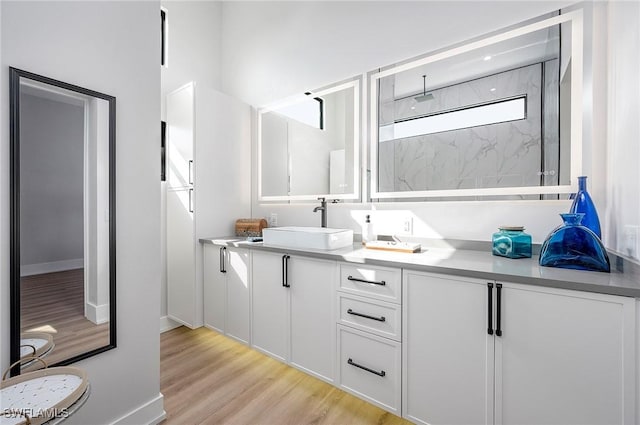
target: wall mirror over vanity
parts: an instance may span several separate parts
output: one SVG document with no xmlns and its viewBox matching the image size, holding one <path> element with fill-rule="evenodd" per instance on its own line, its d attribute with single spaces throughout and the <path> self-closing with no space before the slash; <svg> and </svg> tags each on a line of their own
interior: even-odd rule
<svg viewBox="0 0 640 425">
<path fill-rule="evenodd" d="M 11 304 L 11 364 L 26 356 L 42 356 L 49 365 L 65 365 L 116 347 L 115 289 L 115 97 L 10 67 L 11 190 Z M 19 368 L 15 367 L 12 373 L 19 374 Z"/>
<path fill-rule="evenodd" d="M 580 12 L 572 12 L 517 28 L 414 60 L 384 68 L 370 75 L 371 109 L 371 198 L 385 200 L 408 198 L 436 199 L 440 197 L 496 196 L 512 195 L 516 199 L 544 199 L 544 195 L 574 192 L 581 167 L 582 106 L 582 21 Z"/>
<path fill-rule="evenodd" d="M 292 98 L 258 110 L 258 197 L 262 201 L 308 200 L 324 197 L 335 199 L 354 199 L 360 196 L 360 149 L 360 80 L 356 79 Z"/>
</svg>

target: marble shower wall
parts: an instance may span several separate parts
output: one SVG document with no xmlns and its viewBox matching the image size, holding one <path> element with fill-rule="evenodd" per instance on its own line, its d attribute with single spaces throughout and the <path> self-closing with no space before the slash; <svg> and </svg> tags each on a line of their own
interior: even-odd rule
<svg viewBox="0 0 640 425">
<path fill-rule="evenodd" d="M 379 191 L 409 191 L 521 186 L 539 186 L 541 181 L 542 123 L 545 122 L 545 140 L 552 144 L 544 152 L 552 158 L 545 158 L 545 165 L 557 167 L 558 144 L 557 125 L 551 122 L 552 109 L 545 112 L 543 121 L 542 104 L 543 98 L 542 87 L 545 80 L 545 98 L 557 108 L 557 94 L 553 97 L 547 88 L 553 83 L 548 76 L 557 73 L 557 59 L 554 64 L 539 63 L 434 90 L 427 90 L 435 95 L 433 100 L 417 103 L 412 96 L 394 100 L 394 75 L 380 79 L 380 126 L 388 125 L 395 121 L 503 99 L 526 94 L 526 119 L 392 140 L 379 143 Z"/>
</svg>

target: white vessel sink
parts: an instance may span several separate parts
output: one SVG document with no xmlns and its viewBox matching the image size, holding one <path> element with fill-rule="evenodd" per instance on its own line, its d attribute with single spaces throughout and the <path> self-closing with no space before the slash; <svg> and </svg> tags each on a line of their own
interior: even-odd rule
<svg viewBox="0 0 640 425">
<path fill-rule="evenodd" d="M 263 243 L 266 245 L 273 245 L 282 247 L 325 250 L 333 250 L 353 245 L 353 230 L 328 228 L 310 227 L 276 227 L 263 229 Z"/>
</svg>

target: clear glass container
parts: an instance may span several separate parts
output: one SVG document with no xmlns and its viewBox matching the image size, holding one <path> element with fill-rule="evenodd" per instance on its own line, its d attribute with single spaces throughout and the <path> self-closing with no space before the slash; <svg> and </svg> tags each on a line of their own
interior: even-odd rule
<svg viewBox="0 0 640 425">
<path fill-rule="evenodd" d="M 500 226 L 498 232 L 493 234 L 492 239 L 492 251 L 493 255 L 516 259 L 517 258 L 530 258 L 532 255 L 532 239 L 530 235 L 524 232 L 524 227 L 520 226 Z"/>
<path fill-rule="evenodd" d="M 585 214 L 569 214 L 560 214 L 565 223 L 555 229 L 547 238 L 542 245 L 539 260 L 541 266 L 605 272 L 610 272 L 610 264 L 606 250 L 598 236 L 592 230 L 580 224 Z"/>
</svg>

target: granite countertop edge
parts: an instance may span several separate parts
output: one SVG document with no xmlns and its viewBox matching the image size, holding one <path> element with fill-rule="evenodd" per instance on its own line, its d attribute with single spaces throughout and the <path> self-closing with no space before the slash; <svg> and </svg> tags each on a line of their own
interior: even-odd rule
<svg viewBox="0 0 640 425">
<path fill-rule="evenodd" d="M 400 253 L 365 249 L 359 244 L 331 251 L 283 247 L 266 245 L 261 242 L 248 242 L 245 238 L 232 237 L 199 238 L 201 244 L 253 249 L 262 251 L 295 254 L 314 258 L 331 260 L 357 264 L 365 264 L 392 267 L 478 279 L 483 279 L 547 287 L 640 298 L 640 279 L 637 274 L 614 271 L 607 273 L 544 267 L 538 266 L 538 256 L 524 259 L 512 259 L 494 256 L 489 252 L 477 250 L 428 248 L 419 253 Z"/>
</svg>

